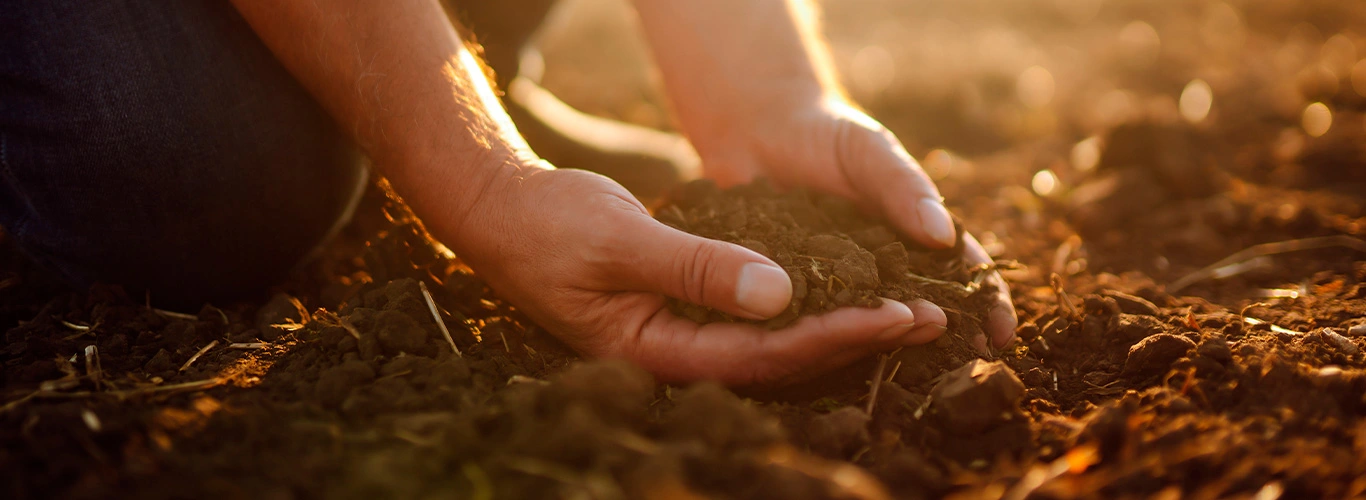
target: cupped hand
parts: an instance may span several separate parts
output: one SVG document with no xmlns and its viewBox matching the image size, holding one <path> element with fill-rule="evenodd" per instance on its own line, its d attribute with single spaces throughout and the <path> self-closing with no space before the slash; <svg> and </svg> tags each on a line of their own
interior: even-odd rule
<svg viewBox="0 0 1366 500">
<path fill-rule="evenodd" d="M 622 187 L 605 177 L 578 170 L 538 170 L 494 183 L 462 225 L 453 245 L 465 261 L 485 278 L 496 291 L 577 351 L 589 356 L 627 358 L 668 381 L 712 379 L 735 385 L 767 385 L 798 380 L 851 362 L 875 352 L 931 341 L 942 333 L 947 321 L 941 309 L 923 301 L 904 303 L 887 300 L 876 309 L 850 308 L 805 318 L 779 331 L 741 323 L 697 324 L 668 312 L 665 296 L 700 304 L 743 318 L 764 319 L 777 315 L 788 306 L 793 288 L 785 272 L 766 257 L 737 245 L 693 236 L 655 221 L 644 207 Z"/>
<path fill-rule="evenodd" d="M 709 134 L 705 131 L 688 131 L 702 159 L 704 175 L 723 185 L 747 183 L 763 175 L 787 187 L 806 187 L 844 196 L 885 217 L 901 231 L 930 248 L 949 248 L 957 242 L 954 223 L 935 184 L 889 129 L 842 99 L 831 97 L 810 104 L 792 105 L 785 103 L 781 109 L 759 111 L 751 118 L 740 117 L 723 133 Z M 982 286 L 996 292 L 984 329 L 993 347 L 1002 348 L 1014 340 L 1017 318 L 1007 286 L 998 273 L 993 273 Z M 993 260 L 972 235 L 964 235 L 968 263 L 985 265 Z M 973 339 L 979 349 L 987 352 L 987 337 Z"/>
</svg>

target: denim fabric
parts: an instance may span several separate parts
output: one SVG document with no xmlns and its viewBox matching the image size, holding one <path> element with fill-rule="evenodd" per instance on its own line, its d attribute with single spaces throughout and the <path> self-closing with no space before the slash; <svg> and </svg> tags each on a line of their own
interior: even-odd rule
<svg viewBox="0 0 1366 500">
<path fill-rule="evenodd" d="M 359 154 L 317 104 L 281 66 L 226 0 L 0 0 L 0 223 L 26 252 L 80 284 L 100 282 L 123 284 L 135 295 L 149 289 L 156 304 L 196 307 L 204 301 L 234 298 L 261 290 L 284 277 L 332 229 L 357 196 L 366 172 Z"/>
</svg>

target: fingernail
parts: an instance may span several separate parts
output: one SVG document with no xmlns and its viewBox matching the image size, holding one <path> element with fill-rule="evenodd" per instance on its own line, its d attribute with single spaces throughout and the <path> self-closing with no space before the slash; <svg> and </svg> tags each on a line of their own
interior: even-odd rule
<svg viewBox="0 0 1366 500">
<path fill-rule="evenodd" d="M 912 322 L 895 325 L 881 332 L 878 337 L 880 341 L 888 341 L 897 340 L 904 336 L 916 327 L 916 323 Z"/>
<path fill-rule="evenodd" d="M 754 319 L 764 319 L 771 318 L 779 314 L 788 306 L 792 293 L 792 285 L 789 277 L 783 269 L 763 263 L 753 262 L 745 264 L 741 269 L 736 290 L 736 305 Z"/>
<path fill-rule="evenodd" d="M 935 198 L 922 198 L 918 203 L 918 212 L 922 228 L 931 239 L 947 247 L 953 247 L 956 243 L 956 233 L 952 218 L 946 208 L 940 200 Z"/>
<path fill-rule="evenodd" d="M 992 343 L 998 349 L 1003 349 L 1011 344 L 1016 337 L 1015 331 L 1018 326 L 1018 320 L 1012 312 L 1003 307 L 996 307 L 990 311 L 987 324 L 1008 332 L 1008 335 L 1004 335 Z"/>
</svg>

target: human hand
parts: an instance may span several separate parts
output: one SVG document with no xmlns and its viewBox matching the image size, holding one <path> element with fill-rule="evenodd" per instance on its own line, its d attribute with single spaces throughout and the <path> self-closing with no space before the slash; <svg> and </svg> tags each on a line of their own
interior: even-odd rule
<svg viewBox="0 0 1366 500">
<path fill-rule="evenodd" d="M 460 225 L 459 235 L 444 238 L 497 292 L 574 349 L 588 356 L 628 358 L 665 380 L 713 379 L 735 385 L 765 385 L 797 381 L 880 351 L 927 342 L 939 336 L 948 321 L 940 309 L 922 300 L 906 304 L 888 300 L 878 309 L 845 309 L 803 318 L 788 328 L 772 331 L 751 324 L 721 323 L 699 325 L 668 312 L 664 295 L 711 307 L 742 318 L 763 319 L 779 314 L 789 303 L 793 288 L 785 272 L 768 258 L 740 246 L 690 235 L 655 221 L 644 207 L 622 187 L 605 177 L 577 170 L 530 170 L 492 184 Z"/>
<path fill-rule="evenodd" d="M 958 241 L 953 222 L 934 183 L 893 134 L 874 119 L 837 97 L 828 97 L 810 104 L 789 104 L 734 118 L 733 126 L 724 134 L 689 133 L 703 160 L 703 174 L 723 185 L 747 183 L 763 175 L 784 186 L 813 188 L 852 199 L 871 212 L 882 214 L 896 227 L 920 243 L 933 248 L 950 248 Z M 984 329 L 994 348 L 1004 348 L 1014 339 L 1017 319 L 1009 291 L 999 273 L 993 273 L 982 286 L 996 292 Z M 971 264 L 991 263 L 992 259 L 972 235 L 964 235 L 966 259 Z M 973 339 L 980 351 L 987 352 L 987 337 Z"/>
</svg>

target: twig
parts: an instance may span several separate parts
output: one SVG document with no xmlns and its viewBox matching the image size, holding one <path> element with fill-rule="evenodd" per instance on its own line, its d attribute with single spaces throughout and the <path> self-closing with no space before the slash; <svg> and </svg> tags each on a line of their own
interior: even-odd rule
<svg viewBox="0 0 1366 500">
<path fill-rule="evenodd" d="M 184 372 L 204 354 L 217 345 L 220 341 L 214 340 L 202 348 L 197 352 L 179 368 L 178 372 Z"/>
<path fill-rule="evenodd" d="M 902 365 L 902 361 L 898 361 L 889 375 L 886 379 L 886 382 L 891 382 L 895 377 Z"/>
<path fill-rule="evenodd" d="M 1269 328 L 1274 332 L 1292 335 L 1301 335 L 1301 333 L 1296 331 L 1290 330 L 1261 319 L 1245 316 L 1243 320 L 1246 324 L 1255 326 L 1262 324 L 1269 324 Z"/>
<path fill-rule="evenodd" d="M 1224 269 L 1260 257 L 1300 251 L 1336 247 L 1343 247 L 1366 253 L 1366 241 L 1345 235 L 1300 239 L 1254 245 L 1190 274 L 1186 275 L 1169 286 L 1168 293 L 1175 293 L 1195 283 L 1212 278 L 1217 278 L 1220 274 L 1230 272 Z"/>
<path fill-rule="evenodd" d="M 198 321 L 198 316 L 155 308 L 149 308 L 154 312 L 165 317 L 190 321 Z"/>
<path fill-rule="evenodd" d="M 266 343 L 255 342 L 257 343 L 232 343 L 227 346 L 228 349 L 247 350 L 253 350 L 262 349 L 266 347 Z"/>
<path fill-rule="evenodd" d="M 508 387 L 515 384 L 522 384 L 524 383 L 538 385 L 549 385 L 550 382 L 523 375 L 512 375 L 507 382 Z"/>
<path fill-rule="evenodd" d="M 66 321 L 67 320 L 60 320 L 60 323 L 72 330 L 80 332 L 89 332 L 92 328 L 91 326 L 78 324 Z"/>
<path fill-rule="evenodd" d="M 93 383 L 97 390 L 101 389 L 103 384 L 102 377 L 102 368 L 97 345 L 89 345 L 84 349 L 86 369 L 87 375 Z"/>
<path fill-rule="evenodd" d="M 419 281 L 418 283 L 430 312 L 440 331 L 450 347 L 458 357 L 463 357 L 463 355 L 456 345 L 444 321 L 440 315 L 436 304 L 425 282 Z"/>
<path fill-rule="evenodd" d="M 23 397 L 0 406 L 0 414 L 9 411 L 28 401 L 35 399 L 76 399 L 101 396 L 111 396 L 121 400 L 144 395 L 184 391 L 191 391 L 204 390 L 223 384 L 227 380 L 220 378 L 213 378 L 204 380 L 168 385 L 125 390 L 61 392 L 41 388 Z"/>
<path fill-rule="evenodd" d="M 879 356 L 879 360 L 877 365 L 873 374 L 869 396 L 869 400 L 866 409 L 866 414 L 872 415 L 877 399 L 878 392 L 883 381 L 882 377 L 885 372 L 887 364 L 890 354 L 884 354 Z"/>
</svg>

